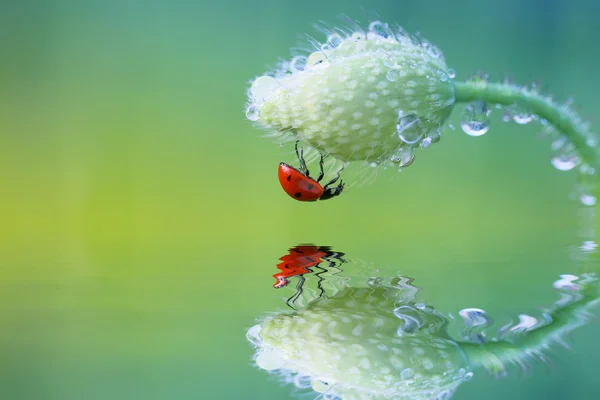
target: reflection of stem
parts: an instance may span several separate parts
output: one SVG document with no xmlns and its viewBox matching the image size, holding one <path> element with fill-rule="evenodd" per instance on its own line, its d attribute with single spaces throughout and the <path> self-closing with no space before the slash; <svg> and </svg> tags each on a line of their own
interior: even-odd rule
<svg viewBox="0 0 600 400">
<path fill-rule="evenodd" d="M 567 334 L 587 323 L 589 316 L 589 311 L 600 303 L 597 283 L 593 280 L 588 278 L 586 283 L 582 283 L 581 289 L 565 297 L 544 314 L 549 318 L 549 322 L 544 325 L 532 329 L 521 334 L 515 333 L 515 341 L 501 340 L 484 344 L 466 343 L 460 343 L 461 347 L 474 366 L 482 366 L 493 373 L 499 374 L 505 372 L 506 365 L 515 363 L 525 366 L 528 361 L 538 359 L 545 360 L 544 352 L 554 343 L 558 343 L 568 347 L 564 339 Z"/>
<path fill-rule="evenodd" d="M 594 167 L 599 166 L 599 157 L 598 150 L 591 141 L 592 135 L 579 117 L 565 106 L 560 105 L 534 91 L 510 84 L 498 84 L 483 82 L 455 82 L 455 96 L 457 102 L 469 102 L 479 100 L 490 103 L 506 105 L 518 105 L 540 117 L 545 119 L 572 142 L 583 161 Z"/>
</svg>

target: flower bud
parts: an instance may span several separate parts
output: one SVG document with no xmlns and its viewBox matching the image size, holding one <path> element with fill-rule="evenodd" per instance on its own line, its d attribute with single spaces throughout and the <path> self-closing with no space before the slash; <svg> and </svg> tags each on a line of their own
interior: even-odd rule
<svg viewBox="0 0 600 400">
<path fill-rule="evenodd" d="M 261 76 L 252 83 L 249 93 L 250 101 L 246 115 L 261 126 L 279 133 L 290 132 L 321 152 L 344 161 L 365 160 L 371 162 L 386 162 L 407 163 L 406 154 L 412 157 L 411 148 L 419 145 L 426 147 L 439 139 L 439 130 L 451 112 L 454 102 L 453 74 L 447 67 L 440 51 L 426 42 L 421 42 L 401 32 L 395 34 L 387 25 L 377 21 L 371 24 L 367 33 L 356 32 L 343 36 L 337 33 L 330 34 L 326 43 L 308 57 L 298 56 L 285 65 L 284 71 L 273 76 Z"/>
</svg>

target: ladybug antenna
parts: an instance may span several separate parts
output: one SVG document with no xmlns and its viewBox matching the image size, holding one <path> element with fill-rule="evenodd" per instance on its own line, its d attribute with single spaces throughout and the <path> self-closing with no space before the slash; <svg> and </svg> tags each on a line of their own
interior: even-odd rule
<svg viewBox="0 0 600 400">
<path fill-rule="evenodd" d="M 299 153 L 298 146 L 299 141 L 298 139 L 295 143 L 295 151 L 300 163 L 300 169 L 307 177 L 309 174 L 303 155 L 303 149 L 299 150 L 301 151 Z"/>
</svg>

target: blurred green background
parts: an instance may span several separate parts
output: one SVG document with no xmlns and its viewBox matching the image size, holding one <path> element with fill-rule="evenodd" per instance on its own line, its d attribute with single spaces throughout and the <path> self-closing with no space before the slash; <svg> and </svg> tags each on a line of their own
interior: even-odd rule
<svg viewBox="0 0 600 400">
<path fill-rule="evenodd" d="M 427 302 L 448 313 L 466 307 L 484 308 L 498 319 L 538 310 L 556 300 L 550 284 L 562 273 L 577 273 L 570 249 L 579 243 L 578 206 L 568 198 L 575 176 L 552 169 L 550 142 L 539 138 L 540 125 L 504 124 L 496 111 L 490 131 L 482 137 L 469 137 L 458 130 L 447 132 L 438 145 L 418 154 L 415 164 L 402 173 L 387 170 L 372 183 L 349 190 L 333 201 L 304 204 L 288 198 L 277 183 L 276 170 L 279 161 L 294 162 L 290 146 L 281 148 L 244 118 L 246 93 L 250 80 L 270 70 L 280 58 L 290 58 L 305 33 L 323 39 L 312 25 L 321 20 L 336 25 L 342 12 L 366 24 L 376 11 L 385 22 L 395 22 L 439 45 L 460 80 L 482 69 L 499 81 L 507 74 L 519 83 L 541 82 L 545 92 L 565 100 L 572 95 L 583 116 L 596 126 L 600 62 L 597 27 L 600 5 L 596 0 L 548 1 L 447 1 L 405 0 L 349 1 L 281 0 L 219 2 L 197 1 L 36 1 L 3 2 L 0 6 L 0 177 L 2 192 L 0 199 L 0 398 L 10 400 L 291 398 L 292 390 L 253 366 L 245 332 L 263 314 L 284 307 L 281 298 L 290 295 L 272 288 L 275 265 L 289 247 L 306 242 L 328 245 L 387 271 L 414 277 Z M 600 397 L 595 380 L 600 328 L 591 324 L 576 334 L 572 350 L 556 350 L 552 369 L 537 365 L 527 379 L 517 372 L 498 382 L 480 373 L 460 390 L 455 398 L 591 399 Z M 462 108 L 456 108 L 451 121 L 458 128 Z"/>
</svg>

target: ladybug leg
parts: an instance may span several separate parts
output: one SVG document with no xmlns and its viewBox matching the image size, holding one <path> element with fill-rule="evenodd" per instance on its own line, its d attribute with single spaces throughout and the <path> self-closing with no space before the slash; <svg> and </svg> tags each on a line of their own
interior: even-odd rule
<svg viewBox="0 0 600 400">
<path fill-rule="evenodd" d="M 303 149 L 301 149 L 299 153 L 298 148 L 298 144 L 299 140 L 297 140 L 295 144 L 295 148 L 296 154 L 300 162 L 300 171 L 306 175 L 307 176 L 309 176 L 309 172 L 306 165 L 303 155 Z"/>
<path fill-rule="evenodd" d="M 330 186 L 336 182 L 337 182 L 341 175 L 341 173 L 344 168 L 342 167 L 337 173 L 336 177 L 335 177 L 324 186 L 324 189 L 327 190 Z"/>
<path fill-rule="evenodd" d="M 296 293 L 287 300 L 286 303 L 290 308 L 295 309 L 295 301 L 302 295 L 303 291 L 303 285 L 306 279 L 302 276 L 304 275 L 299 275 L 298 278 L 299 279 L 298 283 L 296 287 L 297 290 Z"/>
<path fill-rule="evenodd" d="M 324 156 L 321 152 L 320 157 L 320 164 L 319 162 L 320 167 L 320 171 L 319 175 L 317 179 L 317 182 L 319 182 L 323 179 L 324 175 Z"/>
</svg>

